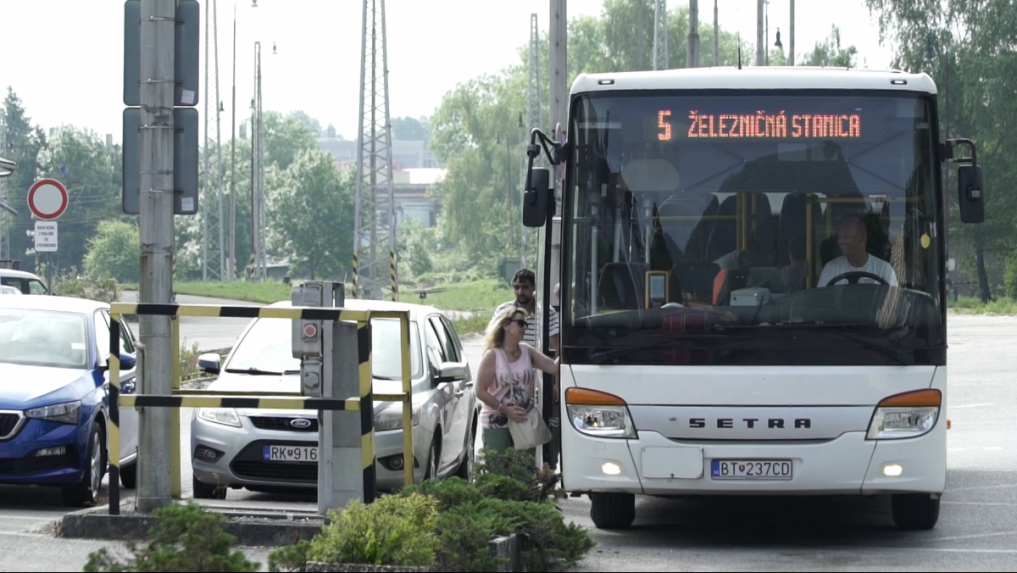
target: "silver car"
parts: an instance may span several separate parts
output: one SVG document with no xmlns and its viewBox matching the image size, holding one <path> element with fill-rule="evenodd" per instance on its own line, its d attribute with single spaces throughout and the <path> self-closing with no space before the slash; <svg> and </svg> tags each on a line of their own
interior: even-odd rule
<svg viewBox="0 0 1017 573">
<path fill-rule="evenodd" d="M 191 424 L 191 450 L 195 499 L 225 499 L 227 488 L 274 492 L 317 488 L 317 461 L 317 449 L 318 427 L 316 411 L 248 409 L 195 409 Z M 347 300 L 345 307 L 352 310 L 410 310 L 410 353 L 413 390 L 412 411 L 415 481 L 458 475 L 468 479 L 473 472 L 475 438 L 480 410 L 470 368 L 457 333 L 448 318 L 434 307 L 381 301 Z M 291 319 L 258 318 L 249 325 L 221 368 L 218 354 L 206 354 L 199 357 L 199 368 L 219 377 L 208 389 L 215 391 L 300 392 L 300 361 L 291 355 Z M 402 406 L 401 402 L 375 402 L 375 442 L 377 486 L 379 491 L 394 491 L 404 485 Z M 372 319 L 373 393 L 401 393 L 400 327 L 397 319 Z M 272 453 L 287 450 L 300 453 L 304 460 L 280 459 Z M 272 307 L 288 307 L 291 303 L 283 302 Z"/>
</svg>

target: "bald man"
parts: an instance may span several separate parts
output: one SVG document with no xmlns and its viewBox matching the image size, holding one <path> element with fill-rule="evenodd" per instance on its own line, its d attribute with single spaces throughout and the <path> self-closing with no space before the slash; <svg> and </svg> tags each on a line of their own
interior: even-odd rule
<svg viewBox="0 0 1017 573">
<path fill-rule="evenodd" d="M 898 281 L 892 266 L 887 262 L 869 254 L 867 250 L 867 230 L 863 222 L 858 217 L 848 217 L 841 221 L 838 230 L 838 243 L 843 255 L 829 262 L 824 268 L 816 286 L 821 287 L 832 286 L 828 283 L 836 277 L 846 273 L 855 272 L 863 272 L 882 277 L 889 286 L 898 286 Z M 860 284 L 881 284 L 874 279 L 863 277 L 856 281 Z M 847 279 L 841 279 L 834 284 L 839 285 L 849 284 Z"/>
</svg>

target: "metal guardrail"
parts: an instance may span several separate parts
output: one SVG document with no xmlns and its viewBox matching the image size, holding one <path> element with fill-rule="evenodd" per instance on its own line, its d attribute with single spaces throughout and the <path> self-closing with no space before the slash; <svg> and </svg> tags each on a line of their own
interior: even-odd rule
<svg viewBox="0 0 1017 573">
<path fill-rule="evenodd" d="M 370 503 L 376 495 L 376 458 L 374 452 L 374 398 L 403 402 L 403 447 L 405 484 L 414 484 L 414 464 L 412 434 L 412 391 L 409 348 L 409 311 L 357 311 L 326 307 L 251 307 L 237 306 L 113 303 L 110 308 L 111 326 L 109 368 L 110 376 L 110 403 L 109 438 L 110 489 L 109 514 L 118 516 L 120 508 L 120 407 L 173 408 L 171 423 L 171 495 L 178 499 L 182 493 L 181 480 L 180 431 L 179 409 L 183 407 L 310 410 L 360 412 L 365 503 Z M 180 316 L 234 318 L 273 318 L 297 320 L 348 321 L 358 323 L 359 396 L 344 399 L 332 398 L 308 398 L 295 393 L 223 392 L 180 389 L 179 320 Z M 138 394 L 127 396 L 120 395 L 120 336 L 124 315 L 167 316 L 171 318 L 172 374 L 172 396 Z M 399 319 L 401 327 L 402 393 L 373 395 L 372 380 L 370 321 L 374 318 Z"/>
</svg>

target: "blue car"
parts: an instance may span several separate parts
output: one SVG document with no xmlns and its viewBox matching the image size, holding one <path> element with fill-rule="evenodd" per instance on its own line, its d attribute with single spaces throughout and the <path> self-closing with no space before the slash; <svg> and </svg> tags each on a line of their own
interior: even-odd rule
<svg viewBox="0 0 1017 573">
<path fill-rule="evenodd" d="M 75 507 L 94 506 L 108 466 L 109 377 L 108 362 L 110 339 L 109 304 L 79 299 L 29 295 L 0 297 L 0 484 L 36 485 L 62 488 L 63 504 Z M 121 416 L 122 483 L 128 488 L 135 488 L 137 459 L 137 413 L 132 409 L 122 409 Z M 125 394 L 135 392 L 135 341 L 129 327 L 121 333 L 121 385 Z"/>
</svg>

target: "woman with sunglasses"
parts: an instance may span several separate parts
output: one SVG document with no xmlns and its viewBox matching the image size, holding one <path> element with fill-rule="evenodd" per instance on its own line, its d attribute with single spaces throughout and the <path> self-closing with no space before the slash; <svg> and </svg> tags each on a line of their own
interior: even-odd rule
<svg viewBox="0 0 1017 573">
<path fill-rule="evenodd" d="M 536 368 L 552 375 L 557 373 L 560 359 L 553 360 L 535 348 L 521 341 L 526 330 L 528 314 L 523 308 L 510 307 L 495 315 L 488 328 L 485 340 L 485 352 L 478 370 L 476 394 L 482 403 L 481 422 L 484 448 L 500 453 L 514 447 L 509 425 L 510 420 L 523 423 L 534 406 L 537 376 Z M 535 457 L 536 452 L 533 448 L 523 452 Z"/>
</svg>

